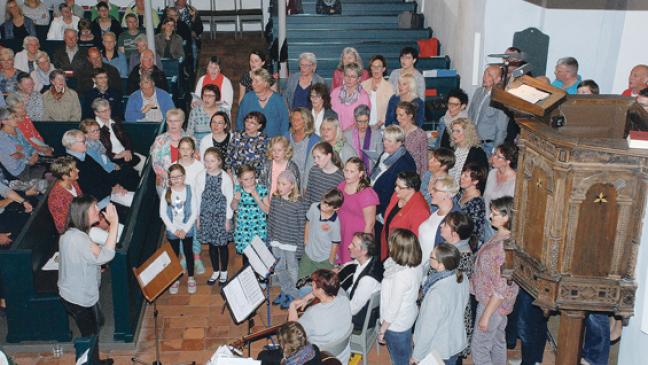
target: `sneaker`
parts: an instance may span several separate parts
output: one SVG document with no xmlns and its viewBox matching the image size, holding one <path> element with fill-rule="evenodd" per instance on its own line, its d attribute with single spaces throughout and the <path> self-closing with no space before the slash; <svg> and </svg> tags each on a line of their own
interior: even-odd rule
<svg viewBox="0 0 648 365">
<path fill-rule="evenodd" d="M 178 293 L 179 289 L 180 282 L 176 280 L 169 290 L 170 294 L 174 295 Z"/>
<path fill-rule="evenodd" d="M 213 285 L 219 280 L 220 272 L 218 271 L 214 271 L 211 275 L 209 279 L 207 281 L 207 285 L 213 286 L 211 285 Z"/>
<path fill-rule="evenodd" d="M 195 256 L 194 259 L 194 265 L 196 275 L 201 275 L 205 273 L 206 271 L 205 267 L 202 261 L 199 256 Z"/>
<path fill-rule="evenodd" d="M 193 294 L 197 292 L 196 282 L 194 278 L 189 278 L 188 281 L 188 292 L 189 294 Z"/>
<path fill-rule="evenodd" d="M 273 300 L 272 304 L 274 305 L 278 305 L 282 304 L 285 300 L 286 299 L 286 295 L 282 292 Z"/>
</svg>

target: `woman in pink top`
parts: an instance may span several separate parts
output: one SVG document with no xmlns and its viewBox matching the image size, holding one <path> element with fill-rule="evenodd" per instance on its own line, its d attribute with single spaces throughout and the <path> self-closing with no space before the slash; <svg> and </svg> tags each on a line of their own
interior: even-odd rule
<svg viewBox="0 0 648 365">
<path fill-rule="evenodd" d="M 341 236 L 342 240 L 338 252 L 338 257 L 337 264 L 343 264 L 352 260 L 348 248 L 356 232 L 373 233 L 376 214 L 376 208 L 379 203 L 379 199 L 376 192 L 370 187 L 370 183 L 367 177 L 363 161 L 357 157 L 352 157 L 346 163 L 344 169 L 344 181 L 338 185 L 338 189 L 343 192 L 344 197 L 344 201 L 338 213 L 341 224 Z"/>
<path fill-rule="evenodd" d="M 352 63 L 344 66 L 344 84 L 332 90 L 331 95 L 331 100 L 332 108 L 338 115 L 338 119 L 343 130 L 351 128 L 354 124 L 354 117 L 353 112 L 356 107 L 363 104 L 371 107 L 370 97 L 364 89 L 360 86 L 362 68 L 356 63 Z"/>
<path fill-rule="evenodd" d="M 516 283 L 508 284 L 506 278 L 502 277 L 501 270 L 505 260 L 504 244 L 511 238 L 510 228 L 512 224 L 513 214 L 513 198 L 508 196 L 492 200 L 490 215 L 491 224 L 497 229 L 497 233 L 479 249 L 474 266 L 474 271 L 470 279 L 470 291 L 475 297 L 478 303 L 475 328 L 471 342 L 472 359 L 475 364 L 507 364 L 507 353 L 505 337 L 505 330 L 507 323 L 507 315 L 512 312 L 519 288 Z"/>
</svg>

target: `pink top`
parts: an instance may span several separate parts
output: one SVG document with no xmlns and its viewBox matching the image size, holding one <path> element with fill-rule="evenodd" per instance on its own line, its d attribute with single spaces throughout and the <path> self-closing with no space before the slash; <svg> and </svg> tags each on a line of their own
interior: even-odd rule
<svg viewBox="0 0 648 365">
<path fill-rule="evenodd" d="M 371 107 L 370 97 L 362 87 L 358 87 L 360 94 L 355 103 L 349 104 L 343 104 L 340 99 L 340 94 L 342 87 L 337 87 L 331 93 L 331 100 L 332 108 L 337 114 L 342 130 L 346 130 L 354 126 L 355 121 L 353 114 L 354 109 L 358 106 L 364 104 Z"/>
<path fill-rule="evenodd" d="M 492 295 L 504 300 L 497 311 L 502 315 L 507 315 L 512 312 L 516 299 L 519 288 L 517 284 L 513 283 L 509 286 L 506 279 L 501 276 L 501 268 L 505 261 L 504 242 L 510 238 L 510 233 L 505 235 L 497 234 L 494 236 L 479 249 L 474 266 L 474 271 L 470 279 L 470 292 L 474 295 L 479 303 L 486 305 Z"/>
<path fill-rule="evenodd" d="M 337 69 L 334 72 L 333 77 L 332 84 L 331 88 L 334 89 L 338 87 L 343 85 L 344 75 L 343 70 Z M 362 69 L 360 80 L 359 82 L 361 82 L 366 80 L 370 77 L 368 72 L 366 69 Z"/>
<path fill-rule="evenodd" d="M 272 166 L 272 177 L 270 191 L 268 195 L 270 197 L 275 193 L 277 185 L 278 178 L 281 173 L 286 170 L 288 164 L 288 160 L 283 163 L 278 163 L 277 161 L 273 161 Z"/>
<path fill-rule="evenodd" d="M 363 212 L 364 207 L 376 206 L 380 203 L 377 193 L 370 187 L 365 188 L 359 192 L 353 194 L 349 194 L 344 191 L 347 182 L 343 181 L 337 186 L 344 196 L 344 202 L 338 212 L 341 228 L 341 243 L 338 250 L 338 257 L 337 264 L 343 264 L 352 260 L 348 248 L 355 232 L 363 232 L 365 227 L 365 222 Z"/>
</svg>

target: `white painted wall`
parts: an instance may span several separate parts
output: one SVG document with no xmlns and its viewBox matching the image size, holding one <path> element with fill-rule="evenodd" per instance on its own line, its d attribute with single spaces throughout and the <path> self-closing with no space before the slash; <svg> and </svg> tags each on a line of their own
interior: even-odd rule
<svg viewBox="0 0 648 365">
<path fill-rule="evenodd" d="M 576 10 L 546 9 L 521 0 L 418 0 L 423 6 L 426 21 L 442 44 L 442 52 L 448 54 L 462 77 L 462 87 L 470 92 L 478 85 L 481 77 L 474 79 L 475 67 L 480 73 L 486 63 L 499 61 L 486 56 L 490 53 L 501 53 L 511 45 L 514 33 L 530 27 L 538 28 L 550 37 L 547 71 L 547 76 L 553 79 L 553 67 L 557 59 L 566 56 L 576 57 L 580 64 L 580 73 L 584 79 L 593 78 L 600 86 L 603 93 L 619 93 L 627 87 L 627 75 L 634 64 L 648 63 L 648 49 L 639 45 L 645 43 L 641 35 L 648 20 L 648 12 L 634 12 L 603 10 Z M 475 32 L 480 32 L 482 40 L 482 48 L 473 56 L 474 45 L 466 41 L 473 39 Z"/>
</svg>

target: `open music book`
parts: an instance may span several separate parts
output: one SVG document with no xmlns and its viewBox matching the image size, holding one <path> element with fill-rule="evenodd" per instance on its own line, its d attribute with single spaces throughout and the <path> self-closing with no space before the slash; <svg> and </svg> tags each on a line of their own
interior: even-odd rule
<svg viewBox="0 0 648 365">
<path fill-rule="evenodd" d="M 270 272 L 272 267 L 277 260 L 262 240 L 257 236 L 255 236 L 247 247 L 243 250 L 243 254 L 247 257 L 251 266 L 258 275 L 265 278 Z"/>
<path fill-rule="evenodd" d="M 226 302 L 237 324 L 242 322 L 248 318 L 265 300 L 264 294 L 251 267 L 248 266 L 243 269 L 226 284 L 222 289 Z"/>
<path fill-rule="evenodd" d="M 209 360 L 206 365 L 260 365 L 261 361 L 250 358 L 244 358 L 240 357 L 235 354 L 225 345 L 219 347 Z"/>
<path fill-rule="evenodd" d="M 523 84 L 515 88 L 513 88 L 506 90 L 510 93 L 530 103 L 534 104 L 538 102 L 547 98 L 550 94 L 546 92 L 537 89 L 531 86 Z"/>
</svg>

